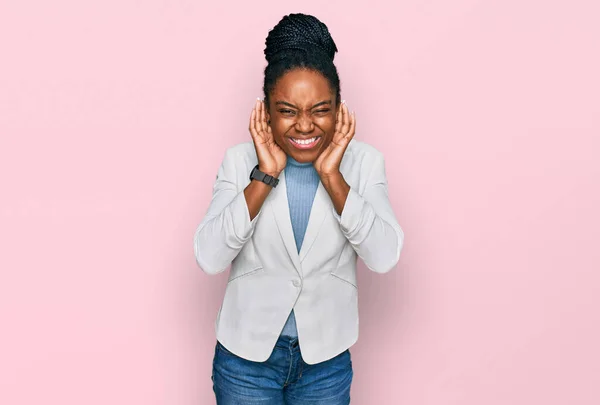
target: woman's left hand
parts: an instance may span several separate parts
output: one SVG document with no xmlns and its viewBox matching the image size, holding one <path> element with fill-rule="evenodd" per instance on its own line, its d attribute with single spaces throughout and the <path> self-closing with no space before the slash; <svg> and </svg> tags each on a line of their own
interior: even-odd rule
<svg viewBox="0 0 600 405">
<path fill-rule="evenodd" d="M 355 135 L 356 118 L 354 113 L 350 114 L 346 104 L 343 100 L 338 110 L 334 136 L 327 148 L 320 154 L 313 164 L 321 179 L 339 175 L 339 168 L 342 158 L 349 143 Z"/>
</svg>

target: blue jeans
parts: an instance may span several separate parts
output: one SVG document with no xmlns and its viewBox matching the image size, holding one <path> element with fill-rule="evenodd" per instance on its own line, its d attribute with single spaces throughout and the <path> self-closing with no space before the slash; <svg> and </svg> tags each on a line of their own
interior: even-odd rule
<svg viewBox="0 0 600 405">
<path fill-rule="evenodd" d="M 297 337 L 280 336 L 270 357 L 264 362 L 255 362 L 244 359 L 228 351 L 220 342 L 216 342 L 212 373 L 213 388 L 218 405 L 297 405 L 301 404 L 312 405 L 346 405 L 350 403 L 350 388 L 353 376 L 351 356 L 348 349 L 331 359 L 312 365 L 306 364 L 302 359 Z"/>
</svg>

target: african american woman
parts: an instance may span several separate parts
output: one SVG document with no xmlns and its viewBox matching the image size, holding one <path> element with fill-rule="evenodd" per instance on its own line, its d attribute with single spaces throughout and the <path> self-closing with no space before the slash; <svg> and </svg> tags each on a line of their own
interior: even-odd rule
<svg viewBox="0 0 600 405">
<path fill-rule="evenodd" d="M 397 264 L 405 237 L 389 202 L 383 154 L 372 146 L 354 139 L 356 119 L 340 96 L 340 79 L 333 61 L 337 48 L 325 24 L 309 14 L 291 14 L 284 17 L 267 35 L 265 53 L 267 63 L 264 73 L 264 99 L 257 100 L 250 117 L 249 130 L 252 140 L 228 148 L 218 172 L 209 209 L 194 234 L 194 250 L 197 263 L 208 274 L 218 274 L 231 267 L 223 300 L 216 319 L 216 344 L 212 369 L 213 388 L 218 405 L 243 404 L 349 404 L 353 372 L 349 348 L 357 341 L 359 328 L 356 268 L 358 256 L 372 272 L 386 273 Z"/>
</svg>

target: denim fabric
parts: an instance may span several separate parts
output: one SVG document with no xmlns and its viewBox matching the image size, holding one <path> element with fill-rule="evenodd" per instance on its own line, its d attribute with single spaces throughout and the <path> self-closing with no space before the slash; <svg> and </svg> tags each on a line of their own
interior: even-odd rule
<svg viewBox="0 0 600 405">
<path fill-rule="evenodd" d="M 280 336 L 270 357 L 264 362 L 255 362 L 244 359 L 228 351 L 220 342 L 216 342 L 212 373 L 213 388 L 218 405 L 301 405 L 346 405 L 350 403 L 350 389 L 353 376 L 352 362 L 349 349 L 331 359 L 312 365 L 306 364 L 302 359 L 297 337 Z"/>
</svg>

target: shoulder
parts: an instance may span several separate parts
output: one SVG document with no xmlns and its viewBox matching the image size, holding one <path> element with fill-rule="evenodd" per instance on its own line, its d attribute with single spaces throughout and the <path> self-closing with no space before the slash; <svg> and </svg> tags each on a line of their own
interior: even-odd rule
<svg viewBox="0 0 600 405">
<path fill-rule="evenodd" d="M 353 139 L 348 145 L 340 166 L 340 170 L 349 185 L 360 193 L 361 195 L 369 184 L 380 183 L 385 183 L 385 165 L 383 153 L 375 147 L 365 142 L 358 141 Z"/>
<path fill-rule="evenodd" d="M 362 169 L 378 162 L 383 162 L 384 158 L 383 153 L 373 146 L 365 142 L 359 141 L 353 139 L 349 143 L 343 159 L 348 161 L 346 162 L 353 166 L 360 166 Z"/>
<path fill-rule="evenodd" d="M 252 141 L 249 141 L 236 144 L 227 148 L 225 154 L 228 157 L 246 158 L 249 157 L 256 157 L 256 154 L 253 142 Z"/>
<path fill-rule="evenodd" d="M 241 168 L 243 167 L 246 168 L 250 166 L 255 166 L 258 161 L 254 145 L 252 141 L 249 141 L 236 144 L 227 148 L 225 152 L 224 161 L 225 164 L 230 165 Z"/>
</svg>

